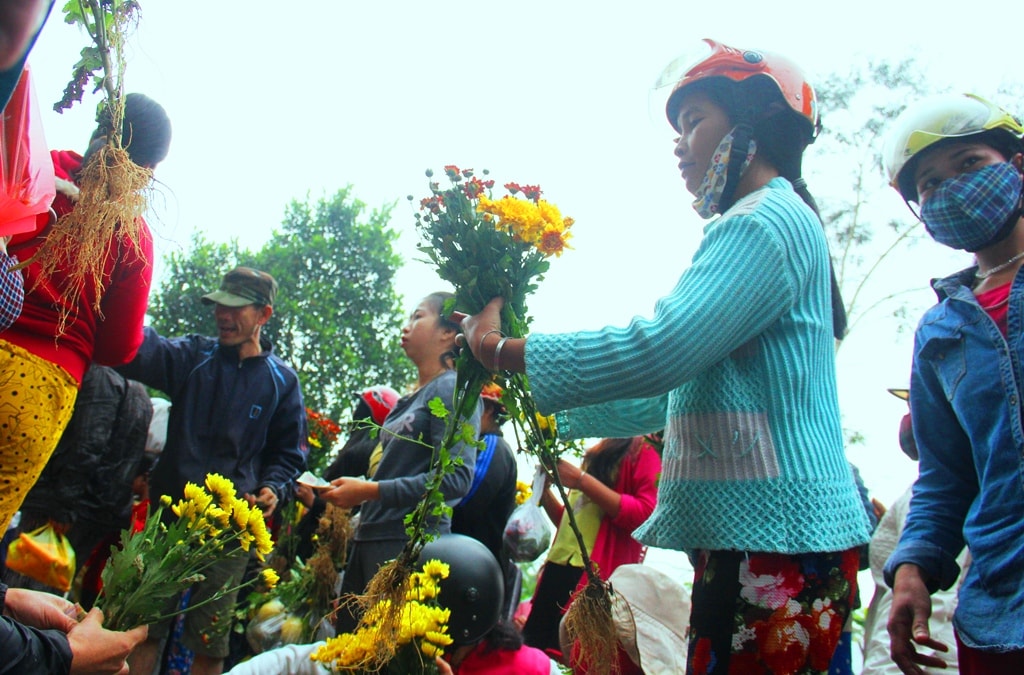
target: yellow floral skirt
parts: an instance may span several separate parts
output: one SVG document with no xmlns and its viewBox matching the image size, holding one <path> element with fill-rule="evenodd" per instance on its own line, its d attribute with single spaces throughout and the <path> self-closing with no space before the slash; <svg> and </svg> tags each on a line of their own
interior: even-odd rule
<svg viewBox="0 0 1024 675">
<path fill-rule="evenodd" d="M 56 446 L 72 414 L 78 391 L 78 384 L 68 373 L 55 364 L 40 358 L 17 346 L 0 339 L 0 535 L 6 531 L 11 519 L 20 507 L 29 489 L 34 485 Z"/>
</svg>

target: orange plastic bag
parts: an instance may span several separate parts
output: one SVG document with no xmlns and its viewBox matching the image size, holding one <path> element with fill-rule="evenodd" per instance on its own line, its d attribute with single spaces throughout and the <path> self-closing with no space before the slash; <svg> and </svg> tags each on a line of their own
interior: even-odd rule
<svg viewBox="0 0 1024 675">
<path fill-rule="evenodd" d="M 75 553 L 68 540 L 48 523 L 41 527 L 28 533 L 22 533 L 8 547 L 7 567 L 28 577 L 64 592 L 69 591 L 75 570 Z"/>
<path fill-rule="evenodd" d="M 0 237 L 35 230 L 38 215 L 48 212 L 56 193 L 54 172 L 50 153 L 45 140 L 39 109 L 31 82 L 29 70 L 27 66 L 0 118 Z"/>
</svg>

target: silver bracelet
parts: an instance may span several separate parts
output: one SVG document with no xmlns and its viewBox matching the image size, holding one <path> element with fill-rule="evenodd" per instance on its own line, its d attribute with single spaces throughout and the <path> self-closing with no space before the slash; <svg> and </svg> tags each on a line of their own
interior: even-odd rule
<svg viewBox="0 0 1024 675">
<path fill-rule="evenodd" d="M 501 370 L 501 363 L 500 358 L 502 349 L 505 343 L 509 338 L 504 335 L 499 341 L 496 346 L 495 353 L 494 351 L 493 370 L 497 371 Z"/>
<path fill-rule="evenodd" d="M 478 343 L 478 347 L 477 354 L 481 354 L 484 346 L 484 342 L 489 335 L 496 333 L 503 337 L 505 337 L 501 330 L 493 329 L 486 332 L 480 339 Z"/>
</svg>

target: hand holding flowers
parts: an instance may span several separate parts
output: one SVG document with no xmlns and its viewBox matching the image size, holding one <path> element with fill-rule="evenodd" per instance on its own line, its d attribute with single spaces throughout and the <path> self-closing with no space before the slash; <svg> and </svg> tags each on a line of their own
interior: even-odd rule
<svg viewBox="0 0 1024 675">
<path fill-rule="evenodd" d="M 432 197 L 422 200 L 418 224 L 429 244 L 420 247 L 437 265 L 440 277 L 455 286 L 455 310 L 473 315 L 463 319 L 463 351 L 457 362 L 459 391 L 466 406 L 475 405 L 481 386 L 496 376 L 503 388 L 502 402 L 508 410 L 519 445 L 537 458 L 559 491 L 584 564 L 588 584 L 576 595 L 566 617 L 570 637 L 579 639 L 582 655 L 593 673 L 603 672 L 614 659 L 615 629 L 611 614 L 611 590 L 595 571 L 557 469 L 558 460 L 568 446 L 558 441 L 552 420 L 538 413 L 525 373 L 524 348 L 529 322 L 525 301 L 549 266 L 549 257 L 562 255 L 574 220 L 562 216 L 557 207 L 541 198 L 541 187 L 505 183 L 509 195 L 494 200 L 490 194 L 494 181 L 477 179 L 471 171 L 448 165 L 444 172 L 453 186 L 445 190 L 431 182 Z"/>
<path fill-rule="evenodd" d="M 247 556 L 253 550 L 261 561 L 273 548 L 261 510 L 237 496 L 232 481 L 217 474 L 208 474 L 203 487 L 187 482 L 183 498 L 174 504 L 167 495 L 161 497 L 161 506 L 151 513 L 142 529 L 134 534 L 126 530 L 122 535 L 122 548 L 113 553 L 102 574 L 103 590 L 96 604 L 105 614 L 104 625 L 111 630 L 124 630 L 153 623 L 168 617 L 167 608 L 178 594 L 204 578 L 203 571 L 223 558 Z M 163 522 L 166 506 L 177 518 L 169 523 Z M 266 569 L 263 581 L 269 584 L 271 571 Z M 222 589 L 214 598 L 238 589 Z"/>
</svg>

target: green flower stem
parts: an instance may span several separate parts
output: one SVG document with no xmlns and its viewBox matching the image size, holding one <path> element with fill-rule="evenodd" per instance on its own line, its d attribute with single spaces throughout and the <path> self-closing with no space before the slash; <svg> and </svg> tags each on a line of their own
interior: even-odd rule
<svg viewBox="0 0 1024 675">
<path fill-rule="evenodd" d="M 193 547 L 199 538 L 209 533 L 191 528 L 191 523 L 175 522 L 168 529 L 162 525 L 163 507 L 159 507 L 148 519 L 142 531 L 123 539 L 124 548 L 116 554 L 141 561 L 142 569 L 133 565 L 131 571 L 138 584 L 123 596 L 119 594 L 134 584 L 130 580 L 126 585 L 119 576 L 105 581 L 105 588 L 96 604 L 105 612 L 105 627 L 115 630 L 126 630 L 139 625 L 152 623 L 176 615 L 178 611 L 166 615 L 162 613 L 165 602 L 192 584 L 194 578 L 219 561 L 243 551 L 240 547 L 230 549 L 231 544 L 240 540 L 242 532 L 234 528 L 235 523 L 231 523 L 216 537 L 208 537 L 197 547 Z M 161 556 L 159 542 L 174 541 Z M 219 592 L 212 598 L 189 609 L 189 611 L 224 594 Z M 137 542 L 148 542 L 150 547 L 141 549 Z M 154 565 L 144 566 L 153 557 L 157 558 Z M 255 581 L 255 579 L 237 587 L 240 589 Z M 227 556 L 222 555 L 226 548 L 232 552 Z M 112 589 L 117 596 L 111 594 Z"/>
<path fill-rule="evenodd" d="M 529 387 L 525 375 L 517 373 L 511 375 L 507 383 L 506 391 L 511 393 L 518 404 L 521 413 L 515 418 L 517 424 L 523 427 L 527 450 L 538 459 L 542 467 L 556 487 L 564 507 L 570 527 L 576 539 L 582 559 L 584 570 L 590 582 L 601 583 L 592 563 L 566 489 L 561 480 L 557 468 L 558 461 L 561 456 L 553 440 L 548 439 L 538 422 L 539 413 L 532 398 L 528 393 Z"/>
<path fill-rule="evenodd" d="M 108 100 L 112 102 L 118 98 L 118 92 L 114 80 L 114 72 L 111 60 L 111 45 L 107 31 L 106 18 L 98 0 L 86 0 L 94 20 L 95 31 L 92 35 L 94 41 L 97 46 L 102 62 L 104 71 L 103 84 Z M 116 124 L 112 134 L 120 141 L 120 127 Z"/>
<path fill-rule="evenodd" d="M 183 609 L 179 609 L 167 614 L 161 614 L 146 620 L 146 624 L 155 623 L 182 614 L 186 613 L 218 600 L 225 595 L 236 592 L 253 585 L 259 580 L 259 575 L 248 581 L 218 593 L 195 605 L 190 604 Z"/>
</svg>

